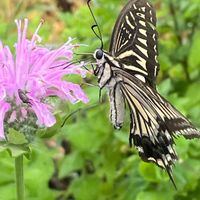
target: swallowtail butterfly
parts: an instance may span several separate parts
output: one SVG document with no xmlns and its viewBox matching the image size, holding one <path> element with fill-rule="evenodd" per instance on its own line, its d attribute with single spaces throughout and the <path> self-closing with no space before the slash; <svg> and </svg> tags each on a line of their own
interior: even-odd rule
<svg viewBox="0 0 200 200">
<path fill-rule="evenodd" d="M 93 14 L 93 17 L 96 24 L 92 26 L 93 31 L 101 40 L 102 46 L 94 52 L 94 57 L 97 62 L 96 68 L 94 70 L 94 74 L 97 76 L 100 89 L 106 87 L 108 91 L 110 103 L 110 119 L 113 125 L 116 129 L 120 129 L 124 123 L 125 104 L 128 105 L 130 112 L 130 134 L 129 139 L 130 145 L 134 144 L 139 153 L 140 157 L 147 162 L 152 162 L 165 169 L 176 188 L 172 175 L 172 166 L 178 158 L 174 148 L 174 137 L 181 135 L 188 139 L 200 137 L 200 132 L 195 128 L 193 124 L 189 121 L 173 106 L 164 98 L 160 95 L 156 89 L 155 81 L 159 70 L 157 41 L 158 35 L 156 29 L 156 14 L 151 4 L 146 0 L 130 0 L 122 10 L 115 24 L 110 43 L 110 48 L 108 52 L 103 49 L 103 43 L 100 31 Z M 98 28 L 99 36 L 94 30 L 95 25 Z"/>
</svg>

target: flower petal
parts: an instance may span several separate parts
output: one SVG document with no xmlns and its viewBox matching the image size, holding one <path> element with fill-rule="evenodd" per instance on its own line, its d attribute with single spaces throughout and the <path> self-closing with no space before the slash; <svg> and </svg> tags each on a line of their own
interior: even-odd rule
<svg viewBox="0 0 200 200">
<path fill-rule="evenodd" d="M 89 100 L 87 96 L 86 96 L 81 88 L 78 84 L 70 83 L 72 82 L 60 81 L 54 81 L 56 82 L 49 83 L 52 87 L 47 88 L 47 92 L 46 95 L 49 96 L 55 96 L 55 95 L 60 97 L 60 98 L 69 100 L 72 103 L 76 103 L 77 101 L 81 101 L 85 103 L 87 103 Z"/>
<path fill-rule="evenodd" d="M 38 119 L 38 121 L 40 125 L 45 125 L 43 126 L 49 127 L 53 126 L 56 122 L 56 120 L 54 116 L 49 110 L 48 105 L 40 102 L 35 101 L 34 102 L 32 98 L 31 105 L 32 103 L 32 108 L 34 111 Z"/>
<path fill-rule="evenodd" d="M 6 103 L 8 102 L 1 101 L 0 104 L 0 140 L 4 139 L 5 138 L 4 131 L 4 118 L 6 113 L 10 108 L 10 104 Z"/>
<path fill-rule="evenodd" d="M 41 22 L 30 40 L 27 39 L 28 19 L 16 20 L 17 30 L 18 34 L 17 41 L 15 45 L 15 52 L 13 55 L 8 46 L 3 46 L 0 40 L 0 138 L 4 137 L 3 125 L 5 113 L 9 110 L 11 105 L 13 106 L 11 115 L 7 122 L 7 123 L 15 121 L 17 116 L 20 116 L 19 122 L 30 116 L 26 112 L 35 112 L 39 124 L 48 127 L 52 126 L 57 122 L 51 111 L 51 107 L 44 103 L 45 98 L 53 95 L 65 100 L 68 100 L 73 103 L 80 101 L 87 103 L 88 99 L 79 85 L 64 81 L 63 76 L 70 74 L 77 74 L 85 77 L 87 71 L 83 69 L 84 63 L 73 62 L 73 49 L 80 45 L 73 45 L 71 38 L 63 45 L 56 49 L 50 49 L 46 47 L 38 46 L 37 43 L 40 42 L 38 32 L 43 22 Z M 21 89 L 22 93 L 18 94 Z M 9 102 L 10 104 L 6 103 L 5 100 Z"/>
<path fill-rule="evenodd" d="M 62 90 L 65 91 L 70 91 L 71 94 L 78 100 L 80 100 L 85 103 L 88 103 L 89 99 L 88 98 L 83 91 L 79 85 L 77 84 L 72 83 L 68 82 L 65 81 L 65 83 L 63 80 L 62 85 Z"/>
</svg>

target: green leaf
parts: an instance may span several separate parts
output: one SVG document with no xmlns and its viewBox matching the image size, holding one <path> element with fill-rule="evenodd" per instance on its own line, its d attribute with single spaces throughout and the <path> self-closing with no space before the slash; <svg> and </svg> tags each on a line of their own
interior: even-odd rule
<svg viewBox="0 0 200 200">
<path fill-rule="evenodd" d="M 111 126 L 107 118 L 108 117 L 101 117 L 107 115 L 106 111 L 105 113 L 106 108 L 104 106 L 104 108 L 99 106 L 98 109 L 92 109 L 87 112 L 87 118 L 80 118 L 76 119 L 79 120 L 77 124 L 66 124 L 62 129 L 63 134 L 65 134 L 74 146 L 76 148 L 83 152 L 89 152 L 91 153 L 97 151 L 100 146 L 106 141 L 107 141 L 110 135 L 114 133 L 111 130 Z M 90 122 L 92 123 L 87 123 Z M 103 124 L 103 129 L 102 127 Z"/>
<path fill-rule="evenodd" d="M 90 200 L 99 199 L 99 195 L 100 183 L 101 183 L 99 179 L 94 175 L 89 175 L 87 176 L 83 176 L 75 181 L 73 183 L 71 186 L 71 190 L 73 190 L 73 192 L 75 199 L 82 200 Z"/>
<path fill-rule="evenodd" d="M 69 173 L 82 168 L 84 164 L 84 160 L 83 155 L 82 155 L 78 152 L 76 151 L 72 153 L 64 158 L 60 166 L 59 175 L 60 178 L 64 177 L 69 174 Z"/>
<path fill-rule="evenodd" d="M 146 181 L 148 181 L 156 183 L 160 183 L 164 181 L 167 181 L 168 179 L 167 175 L 163 173 L 163 170 L 161 173 L 161 169 L 155 165 L 156 164 L 150 163 L 140 162 L 139 167 L 139 171 L 140 173 Z"/>
<path fill-rule="evenodd" d="M 27 141 L 24 134 L 19 132 L 12 128 L 9 128 L 9 133 L 7 134 L 8 142 L 11 144 L 19 145 L 21 144 L 25 144 L 29 142 Z"/>
<path fill-rule="evenodd" d="M 190 71 L 195 70 L 193 69 L 198 69 L 200 65 L 200 58 L 199 54 L 200 50 L 200 39 L 199 34 L 200 36 L 200 31 L 198 31 L 200 30 L 196 31 L 195 36 L 194 34 L 192 45 L 189 53 L 188 62 L 189 67 Z"/>
<path fill-rule="evenodd" d="M 163 80 L 159 85 L 159 89 L 160 93 L 164 96 L 167 96 L 169 93 L 173 88 L 172 89 L 172 84 L 171 79 L 168 78 L 168 79 Z"/>
<path fill-rule="evenodd" d="M 25 179 L 26 193 L 27 198 L 26 199 L 34 200 L 38 200 L 38 197 L 43 200 L 55 200 L 59 193 L 53 190 L 52 190 L 48 187 L 48 183 L 54 172 L 54 166 L 53 161 L 50 155 L 49 149 L 48 149 L 42 144 L 36 144 L 39 145 L 38 148 L 34 148 L 32 154 L 32 160 L 25 162 L 24 161 L 25 166 L 24 169 L 25 173 L 24 175 Z"/>
<path fill-rule="evenodd" d="M 25 155 L 29 160 L 31 154 L 31 150 L 30 150 L 29 146 L 25 145 L 21 144 L 23 145 L 17 145 L 4 142 L 5 143 L 1 142 L 0 147 L 0 152 L 2 152 L 7 151 L 10 155 L 11 157 L 15 158 L 21 155 Z"/>
<path fill-rule="evenodd" d="M 175 199 L 173 197 L 173 193 L 162 191 L 163 192 L 157 191 L 143 191 L 141 192 L 140 192 L 137 196 L 136 200 L 171 200 Z"/>
</svg>

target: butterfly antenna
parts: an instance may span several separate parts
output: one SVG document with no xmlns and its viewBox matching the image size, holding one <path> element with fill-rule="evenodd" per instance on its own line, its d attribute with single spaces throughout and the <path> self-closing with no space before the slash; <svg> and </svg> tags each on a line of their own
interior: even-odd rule
<svg viewBox="0 0 200 200">
<path fill-rule="evenodd" d="M 99 49 L 103 49 L 103 41 L 101 32 L 98 24 L 96 19 L 90 6 L 90 4 L 91 0 L 88 0 L 87 3 L 89 9 L 95 23 L 95 24 L 91 26 L 92 31 L 93 31 L 97 38 L 99 38 L 101 42 L 101 48 Z M 95 30 L 96 26 L 99 34 L 97 34 Z"/>
</svg>

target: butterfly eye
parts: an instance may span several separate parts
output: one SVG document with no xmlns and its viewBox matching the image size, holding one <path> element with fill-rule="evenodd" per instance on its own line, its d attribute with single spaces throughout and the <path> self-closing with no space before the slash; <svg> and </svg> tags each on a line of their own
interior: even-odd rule
<svg viewBox="0 0 200 200">
<path fill-rule="evenodd" d="M 99 60 L 103 58 L 104 53 L 102 49 L 98 49 L 96 50 L 94 55 L 95 59 Z"/>
</svg>

